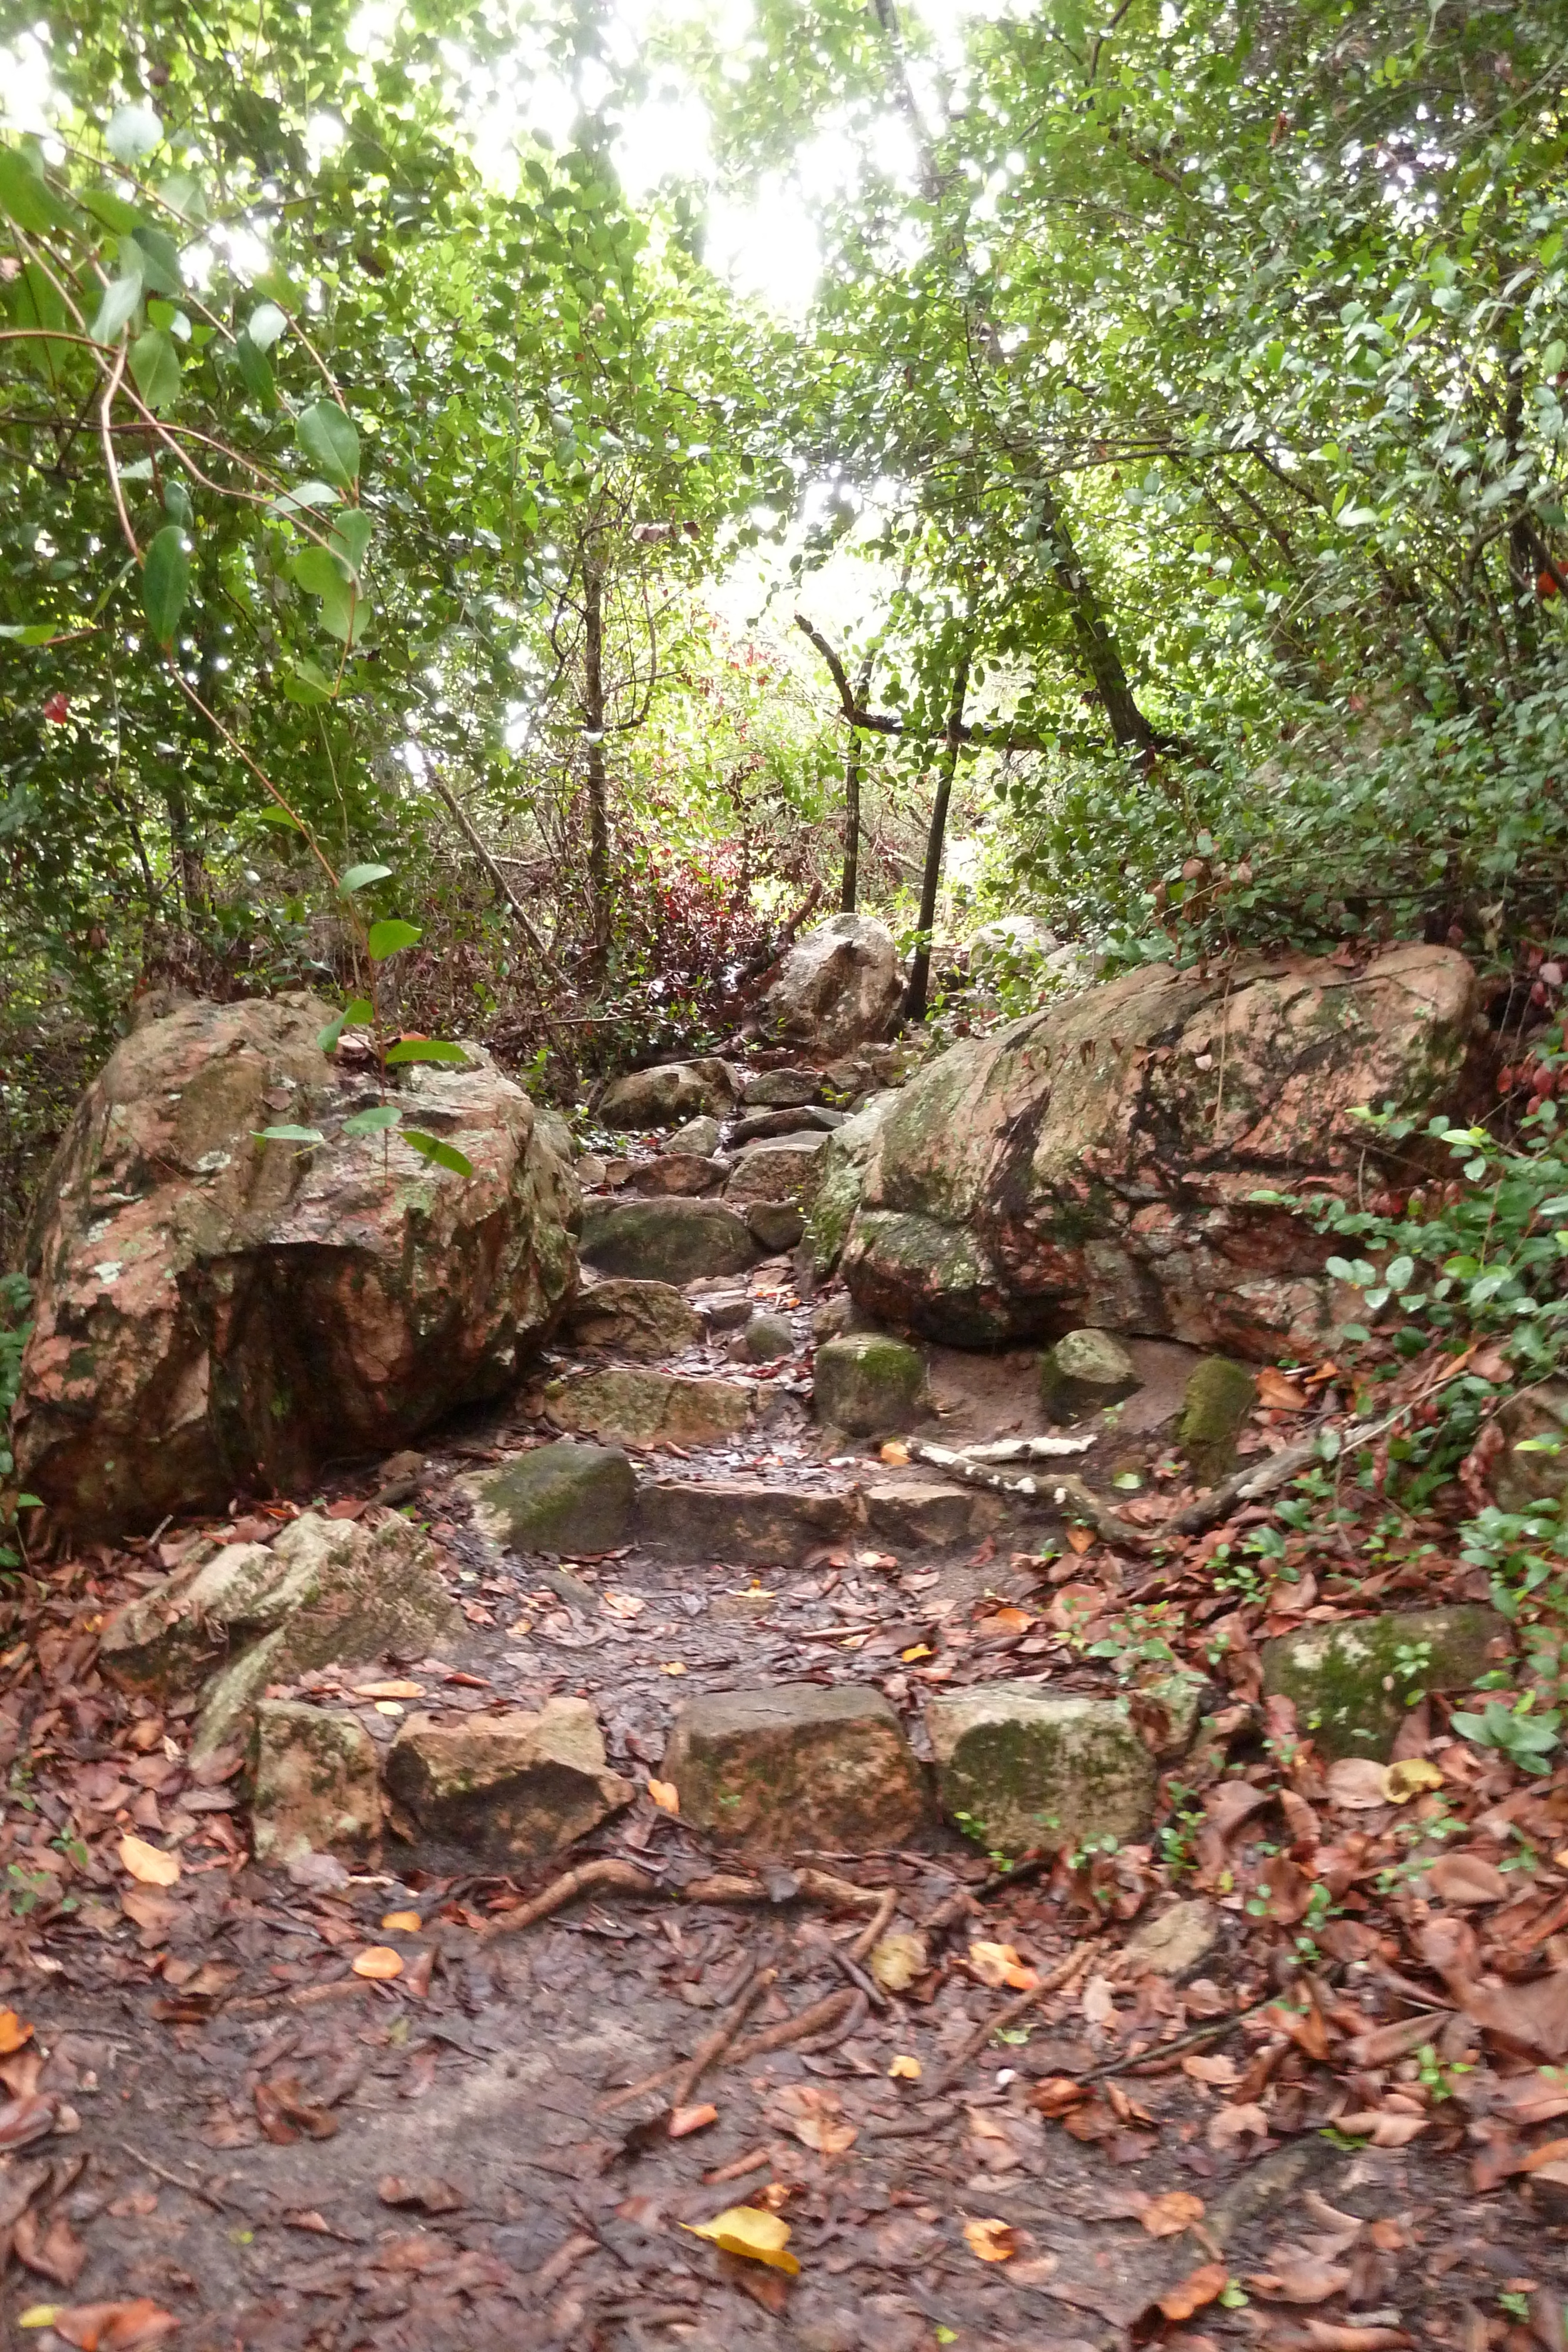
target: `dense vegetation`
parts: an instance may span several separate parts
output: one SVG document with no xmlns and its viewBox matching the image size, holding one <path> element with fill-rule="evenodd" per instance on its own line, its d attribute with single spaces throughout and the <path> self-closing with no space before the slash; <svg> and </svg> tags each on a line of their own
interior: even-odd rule
<svg viewBox="0 0 1568 2352">
<path fill-rule="evenodd" d="M 977 909 L 1025 906 L 1121 959 L 1260 941 L 1448 936 L 1502 977 L 1551 955 L 1568 873 L 1563 738 L 1568 572 L 1562 393 L 1568 384 L 1568 41 L 1558 7 L 1365 0 L 1058 0 L 948 18 L 877 0 L 760 1 L 741 36 L 693 11 L 630 33 L 593 9 L 192 10 L 158 0 L 135 14 L 62 5 L 9 52 L 25 121 L 0 149 L 0 417 L 9 487 L 0 524 L 5 1253 L 36 1151 L 141 988 L 363 984 L 370 926 L 400 919 L 422 936 L 382 962 L 402 1020 L 479 1031 L 562 1088 L 613 1058 L 712 1031 L 735 976 L 811 893 L 839 902 L 847 791 L 860 800 L 859 895 L 912 931 L 955 930 L 926 819 L 952 789 Z M 708 209 L 797 185 L 814 215 L 822 268 L 799 325 L 741 295 L 703 259 Z M 671 141 L 666 177 L 633 202 L 617 168 L 628 124 L 667 90 L 706 110 L 712 170 Z M 715 583 L 758 551 L 789 578 L 755 636 L 720 618 Z M 516 128 L 544 77 L 575 93 L 576 119 L 549 140 Z M 841 581 L 836 634 L 818 597 L 831 559 Z"/>
</svg>

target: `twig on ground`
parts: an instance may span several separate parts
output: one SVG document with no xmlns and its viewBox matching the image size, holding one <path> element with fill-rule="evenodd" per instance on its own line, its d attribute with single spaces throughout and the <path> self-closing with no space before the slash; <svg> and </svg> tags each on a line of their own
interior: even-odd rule
<svg viewBox="0 0 1568 2352">
<path fill-rule="evenodd" d="M 823 2053 L 841 2045 L 857 2032 L 867 2017 L 869 2007 L 865 1993 L 857 1987 L 848 1997 L 849 2005 L 841 2021 L 826 2031 L 813 2035 L 797 2045 L 809 2053 Z"/>
<path fill-rule="evenodd" d="M 849 1953 L 830 1945 L 829 1949 L 835 1963 L 851 1982 L 879 2012 L 885 2012 L 889 2006 L 889 1997 L 883 1988 L 862 1969 Z"/>
<path fill-rule="evenodd" d="M 897 1906 L 897 1889 L 890 1887 L 883 1892 L 873 1915 L 848 1948 L 848 1957 L 852 1962 L 862 1963 L 885 1934 L 890 1925 Z"/>
<path fill-rule="evenodd" d="M 687 2105 L 704 2073 L 722 2056 L 739 2032 L 739 2028 L 757 2001 L 778 1981 L 778 1969 L 769 1967 L 758 1972 L 737 1998 L 722 2022 L 699 2046 L 681 2072 L 671 2094 L 671 2106 L 678 2109 Z"/>
<path fill-rule="evenodd" d="M 1021 1993 L 975 2031 L 932 2084 L 927 2097 L 941 2097 L 998 2031 L 1007 2029 L 1041 2000 L 1070 1987 L 1085 1969 L 1100 1948 L 1098 1938 L 1092 1937 L 1080 1944 L 1074 1952 L 1030 1990 Z"/>
<path fill-rule="evenodd" d="M 131 2158 L 155 2177 L 203 2202 L 217 2212 L 228 2212 L 235 2210 L 231 2202 L 200 2183 L 188 2180 L 176 2172 L 162 2166 L 132 2143 L 121 2139 L 119 2144 Z"/>
</svg>

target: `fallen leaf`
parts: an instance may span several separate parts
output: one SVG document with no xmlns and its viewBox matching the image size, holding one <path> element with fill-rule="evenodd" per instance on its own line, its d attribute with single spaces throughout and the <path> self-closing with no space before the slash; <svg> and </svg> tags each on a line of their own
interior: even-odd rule
<svg viewBox="0 0 1568 2352">
<path fill-rule="evenodd" d="M 161 1887 L 172 1886 L 181 1879 L 182 1872 L 178 1857 L 157 1848 L 128 1832 L 120 1838 L 118 1850 L 120 1863 L 129 1874 L 141 1884 Z"/>
<path fill-rule="evenodd" d="M 1049 2118 L 1060 2117 L 1088 2102 L 1091 2095 L 1087 2088 L 1073 2077 L 1059 2076 L 1043 2080 L 1030 2095 L 1030 2104 L 1040 2113 Z"/>
<path fill-rule="evenodd" d="M 402 1974 L 404 1965 L 402 1957 L 390 1947 L 370 1947 L 359 1952 L 351 1962 L 352 1972 L 360 1977 L 377 1981 L 389 1980 Z"/>
<path fill-rule="evenodd" d="M 1278 1368 L 1265 1366 L 1255 1376 L 1259 1402 L 1268 1409 L 1291 1412 L 1304 1409 L 1307 1400 L 1303 1391 Z"/>
<path fill-rule="evenodd" d="M 1443 1775 L 1437 1767 L 1427 1758 L 1413 1757 L 1392 1763 L 1385 1768 L 1384 1778 L 1385 1792 L 1388 1801 L 1402 1805 L 1417 1794 L 1440 1789 L 1443 1785 Z"/>
<path fill-rule="evenodd" d="M 601 1597 L 601 1606 L 620 1622 L 632 1622 L 643 1613 L 648 1605 L 645 1598 L 635 1594 L 615 1591 L 607 1591 Z"/>
<path fill-rule="evenodd" d="M 900 1654 L 901 1661 L 905 1664 L 914 1663 L 923 1658 L 929 1657 L 936 1654 L 931 1646 L 925 1643 L 918 1643 L 903 1650 Z"/>
<path fill-rule="evenodd" d="M 1265 2298 L 1300 2305 L 1316 2304 L 1347 2288 L 1353 2276 L 1347 2265 L 1315 2260 L 1304 2254 L 1297 2258 L 1278 2261 L 1271 2271 L 1249 2275 L 1245 2283 L 1249 2290 Z"/>
<path fill-rule="evenodd" d="M 684 1676 L 687 1671 L 685 1664 L 678 1660 L 660 1663 L 660 1671 L 670 1676 Z"/>
<path fill-rule="evenodd" d="M 772 2104 L 787 2129 L 804 2145 L 825 2156 L 844 2154 L 858 2139 L 858 2126 L 842 2119 L 842 2103 L 836 2092 L 812 2084 L 787 2084 L 777 2093 Z"/>
<path fill-rule="evenodd" d="M 351 1685 L 354 1696 L 373 1700 L 405 1700 L 425 1696 L 423 1685 L 412 1680 L 392 1678 Z"/>
<path fill-rule="evenodd" d="M 34 2095 L 15 2100 L 0 2107 L 0 2149 L 9 2150 L 25 2146 L 52 2131 L 55 2127 L 60 2113 L 57 2101 L 49 2097 Z"/>
<path fill-rule="evenodd" d="M 704 2224 L 680 2224 L 684 2229 L 716 2244 L 723 2252 L 750 2259 L 795 2276 L 801 2269 L 798 2259 L 787 2251 L 791 2227 L 776 2215 L 747 2205 L 727 2209 Z"/>
<path fill-rule="evenodd" d="M 1342 2324 L 1309 2318 L 1303 2322 L 1308 2344 L 1327 2352 L 1396 2352 L 1396 2347 L 1405 2347 L 1416 2341 L 1401 2328 L 1373 2325 Z"/>
<path fill-rule="evenodd" d="M 393 1911 L 383 1916 L 380 1923 L 382 1932 L 418 1933 L 423 1926 L 421 1915 L 413 1911 Z"/>
<path fill-rule="evenodd" d="M 1001 2263 L 1012 2259 L 1019 2250 L 1019 2239 L 1015 2229 L 1000 2219 L 971 2219 L 965 2223 L 963 2232 L 966 2242 L 979 2260 L 988 2263 Z"/>
<path fill-rule="evenodd" d="M 1154 2238 L 1177 2234 L 1203 2218 L 1206 2210 L 1203 2201 L 1190 2192 L 1173 2189 L 1155 2198 L 1142 2210 L 1138 2217 L 1145 2231 Z"/>
<path fill-rule="evenodd" d="M 672 2111 L 668 2121 L 667 2135 L 671 2139 L 682 2138 L 707 2127 L 718 2120 L 718 2111 L 716 2105 L 706 2103 L 681 2107 Z"/>
<path fill-rule="evenodd" d="M 1044 2286 L 1060 2268 L 1060 2257 L 1050 2253 L 1029 2257 L 1015 2263 L 1009 2275 L 1010 2284 L 1020 2287 L 1036 2288 Z"/>
<path fill-rule="evenodd" d="M 969 1961 L 983 1983 L 994 1990 L 1005 1986 L 1019 1990 L 1032 1990 L 1039 1983 L 1038 1972 L 1025 1963 L 1012 1945 L 980 1940 L 973 1942 L 968 1947 Z"/>
<path fill-rule="evenodd" d="M 1094 1530 L 1080 1526 L 1071 1526 L 1066 1530 L 1066 1539 L 1070 1548 L 1076 1555 L 1082 1556 L 1093 1547 L 1096 1538 Z"/>
<path fill-rule="evenodd" d="M 135 2348 L 158 2343 L 177 2329 L 180 2322 L 148 2298 L 62 2308 L 55 2307 L 53 2318 L 46 2324 L 78 2352 L 135 2352 Z"/>
<path fill-rule="evenodd" d="M 676 1784 L 651 1778 L 647 1783 L 648 1792 L 655 1806 L 668 1813 L 677 1814 L 679 1811 L 679 1798 Z"/>
<path fill-rule="evenodd" d="M 57 2210 L 46 2221 L 29 2209 L 22 2212 L 14 2225 L 13 2248 L 18 2259 L 30 2270 L 68 2290 L 73 2287 L 88 2259 L 88 2248 L 73 2232 L 64 2214 Z"/>
<path fill-rule="evenodd" d="M 1239 2080 L 1235 2061 L 1224 2053 L 1197 2053 L 1183 2058 L 1180 2063 L 1181 2071 L 1190 2078 L 1212 2088 L 1230 2088 Z"/>
<path fill-rule="evenodd" d="M 409 2179 L 390 2173 L 377 2180 L 377 2195 L 382 2203 L 394 2208 L 416 2208 L 432 2214 L 453 2212 L 461 2209 L 465 2201 L 461 2192 L 451 2183 L 442 2179 Z"/>
<path fill-rule="evenodd" d="M 1362 2110 L 1337 2117 L 1334 2126 L 1341 2133 L 1369 2137 L 1375 2146 L 1392 2148 L 1406 2146 L 1428 2126 L 1431 2117 L 1415 2116 L 1389 2108 Z"/>
<path fill-rule="evenodd" d="M 922 2063 L 913 2055 L 899 2053 L 893 2058 L 887 2070 L 890 2077 L 902 2080 L 917 2081 L 923 2077 Z"/>
<path fill-rule="evenodd" d="M 1158 2308 L 1166 2317 L 1174 2321 L 1184 2320 L 1217 2299 L 1228 2284 L 1228 2270 L 1223 2263 L 1210 2263 L 1195 2271 L 1158 2299 Z"/>
<path fill-rule="evenodd" d="M 1559 2137 L 1538 2146 L 1525 2157 L 1520 2168 L 1522 2172 L 1530 2174 L 1548 2166 L 1555 2165 L 1568 2158 L 1568 2137 Z"/>
<path fill-rule="evenodd" d="M 1511 1891 L 1508 1881 L 1495 1865 L 1476 1855 L 1461 1853 L 1438 1856 L 1425 1874 L 1431 1895 L 1441 1901 L 1463 1907 L 1504 1900 Z"/>
<path fill-rule="evenodd" d="M 911 1458 L 907 1444 L 900 1440 L 891 1440 L 884 1443 L 879 1450 L 879 1460 L 887 1466 L 907 1466 Z"/>
<path fill-rule="evenodd" d="M 1481 2030 L 1547 2061 L 1560 2061 L 1568 2055 L 1568 1966 L 1531 1982 L 1487 1987 L 1469 1982 L 1452 1986 L 1462 2010 Z"/>
<path fill-rule="evenodd" d="M 1081 2006 L 1085 2021 L 1092 2025 L 1103 2026 L 1110 2022 L 1115 2016 L 1113 1991 L 1109 1979 L 1098 1974 L 1089 1978 L 1081 1995 Z"/>
<path fill-rule="evenodd" d="M 1343 1758 L 1330 1765 L 1324 1778 L 1330 1802 L 1338 1809 L 1354 1811 L 1380 1808 L 1390 1802 L 1385 1783 L 1385 1768 L 1369 1758 Z"/>
<path fill-rule="evenodd" d="M 1206 2136 L 1209 2147 L 1218 2152 L 1228 2151 L 1237 2141 L 1249 2136 L 1261 2140 L 1268 2137 L 1268 2119 L 1260 2105 L 1243 2102 L 1222 2106 L 1210 2117 Z"/>
<path fill-rule="evenodd" d="M 8 2055 L 18 2050 L 32 2038 L 34 2029 L 30 2023 L 23 2023 L 13 2010 L 0 2011 L 0 2055 Z"/>
<path fill-rule="evenodd" d="M 911 1932 L 896 1931 L 882 1937 L 871 1951 L 868 1963 L 871 1974 L 884 1990 L 894 1992 L 904 1990 L 925 1969 L 927 1963 L 927 1948 L 924 1937 Z"/>
</svg>

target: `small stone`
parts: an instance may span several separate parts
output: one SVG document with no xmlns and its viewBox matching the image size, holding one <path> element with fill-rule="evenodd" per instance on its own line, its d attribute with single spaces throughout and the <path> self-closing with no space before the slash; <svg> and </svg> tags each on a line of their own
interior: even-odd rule
<svg viewBox="0 0 1568 2352">
<path fill-rule="evenodd" d="M 756 1074 L 746 1080 L 740 1101 L 747 1110 L 782 1108 L 798 1108 L 813 1104 L 821 1089 L 821 1078 L 816 1071 L 790 1068 L 779 1068 Z"/>
<path fill-rule="evenodd" d="M 286 1864 L 308 1853 L 359 1852 L 371 1845 L 380 1832 L 382 1811 L 377 1750 L 357 1717 L 298 1702 L 263 1699 L 256 1705 L 252 1742 L 252 1836 L 257 1862 Z"/>
<path fill-rule="evenodd" d="M 921 1773 L 888 1700 L 876 1689 L 782 1685 L 765 1690 L 708 1694 L 679 1707 L 660 1772 L 677 1790 L 682 1819 L 702 1833 L 759 1857 L 818 1852 L 859 1853 L 907 1844 L 928 1817 Z"/>
<path fill-rule="evenodd" d="M 1511 1657 L 1513 1641 L 1506 1620 L 1486 1606 L 1462 1604 L 1425 1610 L 1395 1612 L 1324 1627 L 1312 1626 L 1262 1644 L 1265 1694 L 1286 1696 L 1295 1703 L 1298 1728 L 1327 1760 L 1357 1756 L 1386 1760 L 1407 1707 L 1424 1692 L 1450 1695 L 1470 1691 L 1480 1675 Z"/>
<path fill-rule="evenodd" d="M 800 1108 L 750 1112 L 737 1119 L 732 1135 L 737 1150 L 758 1140 L 811 1131 L 827 1134 L 845 1123 L 845 1113 L 817 1106 L 804 1106 Z"/>
<path fill-rule="evenodd" d="M 758 1202 L 747 1208 L 747 1225 L 753 1238 L 764 1252 L 774 1254 L 792 1249 L 803 1238 L 806 1222 L 801 1210 L 792 1203 Z"/>
<path fill-rule="evenodd" d="M 762 1312 L 753 1314 L 737 1339 L 737 1350 L 753 1362 L 769 1364 L 791 1355 L 794 1346 L 794 1332 L 789 1318 L 781 1314 Z"/>
<path fill-rule="evenodd" d="M 1562 1501 L 1568 1496 L 1568 1383 L 1548 1381 L 1507 1399 L 1496 1419 L 1506 1443 L 1492 1469 L 1491 1483 L 1498 1507 L 1509 1513 L 1525 1514 L 1541 1500 Z"/>
<path fill-rule="evenodd" d="M 716 1200 L 667 1199 L 656 1201 L 596 1201 L 585 1202 L 580 1248 L 583 1261 L 608 1275 L 659 1279 L 681 1287 L 701 1276 L 734 1276 L 750 1268 L 758 1254 L 747 1223 L 735 1210 Z"/>
<path fill-rule="evenodd" d="M 739 1329 L 749 1321 L 754 1311 L 754 1301 L 749 1292 L 738 1290 L 718 1290 L 699 1294 L 695 1300 L 695 1310 L 709 1334 Z"/>
<path fill-rule="evenodd" d="M 538 1714 L 518 1710 L 443 1722 L 426 1714 L 414 1715 L 402 1727 L 387 1758 L 387 1790 L 423 1832 L 436 1843 L 500 1865 L 549 1855 L 588 1834 L 636 1794 L 633 1784 L 608 1768 L 602 1736 L 591 1706 L 582 1698 L 553 1696 Z"/>
<path fill-rule="evenodd" d="M 741 1152 L 726 1183 L 725 1199 L 744 1208 L 755 1202 L 789 1202 L 808 1209 L 814 1196 L 829 1139 L 825 1134 L 812 1131 L 755 1143 Z"/>
<path fill-rule="evenodd" d="M 695 1118 L 671 1134 L 665 1148 L 668 1154 L 688 1154 L 703 1159 L 710 1159 L 717 1152 L 721 1139 L 721 1127 L 716 1118 L 706 1116 Z"/>
<path fill-rule="evenodd" d="M 1179 1444 L 1199 1486 L 1216 1486 L 1238 1466 L 1237 1440 L 1258 1400 L 1257 1383 L 1249 1370 L 1230 1359 L 1212 1357 L 1198 1364 L 1187 1381 L 1178 1434 Z"/>
<path fill-rule="evenodd" d="M 638 1360 L 657 1361 L 696 1345 L 703 1339 L 703 1321 L 677 1287 L 663 1282 L 620 1277 L 601 1282 L 580 1294 L 571 1311 L 568 1328 L 572 1340 L 580 1347 L 606 1349 Z"/>
<path fill-rule="evenodd" d="M 847 1292 L 840 1292 L 818 1303 L 811 1315 L 812 1336 L 820 1342 L 841 1336 L 852 1327 L 856 1310 Z"/>
<path fill-rule="evenodd" d="M 666 1152 L 632 1165 L 623 1191 L 639 1198 L 696 1197 L 715 1191 L 728 1171 L 724 1162 L 683 1153 Z"/>
<path fill-rule="evenodd" d="M 1127 1940 L 1124 1955 L 1129 1978 L 1149 1973 L 1176 1982 L 1197 1969 L 1214 1949 L 1219 1940 L 1220 1915 L 1208 1900 L 1197 1898 L 1177 1902 L 1137 1928 Z"/>
<path fill-rule="evenodd" d="M 591 1192 L 605 1184 L 608 1177 L 608 1163 L 602 1155 L 585 1151 L 575 1162 L 574 1172 L 583 1192 Z"/>
<path fill-rule="evenodd" d="M 676 1481 L 642 1484 L 638 1495 L 638 1526 L 641 1541 L 652 1552 L 678 1559 L 723 1562 L 748 1569 L 799 1565 L 813 1551 L 846 1540 L 862 1523 L 858 1495 L 813 1492 L 736 1478 L 711 1482 Z"/>
<path fill-rule="evenodd" d="M 1081 1845 L 1091 1837 L 1134 1838 L 1146 1832 L 1154 1813 L 1155 1766 L 1124 1708 L 1113 1701 L 1075 1696 L 1048 1697 L 1032 1683 L 999 1681 L 928 1699 L 924 1712 L 936 1765 L 939 1795 L 946 1815 L 988 1849 L 1013 1856 L 1036 1848 L 1052 1850 Z"/>
<path fill-rule="evenodd" d="M 700 1116 L 724 1118 L 734 1106 L 736 1092 L 735 1076 L 722 1060 L 707 1059 L 661 1065 L 623 1076 L 607 1087 L 599 1107 L 599 1118 L 604 1126 L 623 1130 L 639 1130 L 667 1126 Z"/>
<path fill-rule="evenodd" d="M 1055 1422 L 1071 1422 L 1119 1402 L 1143 1385 L 1125 1347 L 1110 1333 L 1090 1328 L 1070 1331 L 1042 1357 L 1040 1364 L 1040 1396 L 1045 1413 Z"/>
<path fill-rule="evenodd" d="M 865 1489 L 865 1500 L 870 1531 L 899 1553 L 953 1549 L 978 1541 L 1001 1524 L 1005 1505 L 999 1494 L 933 1479 L 880 1483 Z"/>
<path fill-rule="evenodd" d="M 877 1332 L 850 1332 L 821 1345 L 815 1361 L 815 1408 L 818 1420 L 851 1436 L 884 1437 L 911 1428 L 924 1414 L 925 1364 L 922 1351 L 906 1342 Z"/>
<path fill-rule="evenodd" d="M 617 1447 L 583 1444 L 565 1441 L 533 1449 L 459 1483 L 472 1498 L 476 1521 L 496 1547 L 525 1553 L 546 1552 L 587 1558 L 614 1550 L 628 1538 L 635 1500 L 635 1476 L 627 1455 Z"/>
<path fill-rule="evenodd" d="M 544 1391 L 545 1415 L 557 1428 L 600 1438 L 607 1444 L 645 1446 L 666 1441 L 687 1446 L 709 1445 L 737 1434 L 750 1422 L 756 1393 L 751 1384 L 653 1370 L 612 1369 L 576 1371 L 549 1384 Z"/>
</svg>

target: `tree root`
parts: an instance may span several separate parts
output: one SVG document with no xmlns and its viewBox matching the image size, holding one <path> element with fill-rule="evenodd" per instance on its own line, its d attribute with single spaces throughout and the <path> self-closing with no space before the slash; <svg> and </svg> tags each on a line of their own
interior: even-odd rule
<svg viewBox="0 0 1568 2352">
<path fill-rule="evenodd" d="M 777 1981 L 778 1969 L 768 1968 L 758 1972 L 733 2003 L 725 2020 L 699 2046 L 679 2075 L 671 2094 L 671 2106 L 678 2109 L 688 2104 L 694 2090 L 709 2066 L 716 2063 L 732 2043 L 750 2010 Z"/>
<path fill-rule="evenodd" d="M 998 2031 L 1008 2028 L 1044 1999 L 1071 1986 L 1085 1970 L 1100 1948 L 1098 1940 L 1092 1937 L 1081 1944 L 1073 1953 L 1030 1990 L 1020 1993 L 971 2035 L 932 2084 L 925 2096 L 936 2099 L 948 2090 L 974 2058 L 984 2049 Z"/>
<path fill-rule="evenodd" d="M 691 2058 L 614 2092 L 599 2102 L 599 2112 L 606 2113 L 684 2081 L 686 2073 L 701 2057 L 701 2074 L 724 2053 L 731 2064 L 747 2063 L 756 2057 L 803 2042 L 843 2023 L 847 2015 L 865 2015 L 865 1998 L 858 1990 L 835 1991 L 792 2017 L 730 2046 L 727 2020 Z M 741 2021 L 738 2001 L 730 2012 L 737 2026 Z M 719 2046 L 705 2056 L 713 2042 Z M 764 1971 L 771 1980 L 777 1971 Z"/>
</svg>

